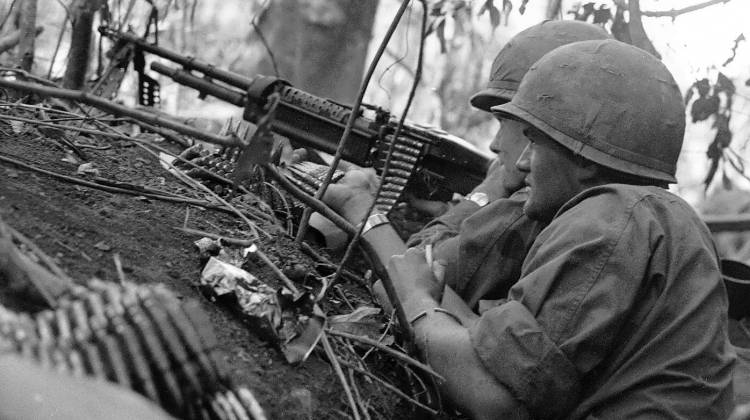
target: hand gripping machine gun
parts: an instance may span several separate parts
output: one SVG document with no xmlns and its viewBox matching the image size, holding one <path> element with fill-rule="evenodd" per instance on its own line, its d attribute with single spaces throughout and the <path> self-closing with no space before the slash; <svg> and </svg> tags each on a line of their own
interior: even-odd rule
<svg viewBox="0 0 750 420">
<path fill-rule="evenodd" d="M 491 160 L 464 140 L 437 129 L 410 123 L 404 125 L 399 138 L 393 140 L 398 122 L 388 111 L 371 106 L 364 106 L 355 121 L 351 135 L 343 151 L 342 158 L 360 166 L 373 167 L 379 172 L 383 169 L 390 143 L 396 141 L 382 191 L 377 200 L 378 207 L 390 210 L 407 189 L 417 197 L 445 201 L 450 200 L 453 193 L 466 194 L 483 179 Z M 249 78 L 151 44 L 133 34 L 115 31 L 103 26 L 99 32 L 117 42 L 131 44 L 135 48 L 181 65 L 182 69 L 173 68 L 158 62 L 151 62 L 151 69 L 199 92 L 201 98 L 210 95 L 228 103 L 244 108 L 243 119 L 256 124 L 265 116 L 264 108 L 273 93 L 278 92 L 280 98 L 270 125 L 273 132 L 289 139 L 295 147 L 305 147 L 331 154 L 335 153 L 352 110 L 351 108 L 328 99 L 321 98 L 294 87 L 280 78 L 265 76 Z M 201 73 L 203 77 L 195 76 L 195 71 Z"/>
</svg>

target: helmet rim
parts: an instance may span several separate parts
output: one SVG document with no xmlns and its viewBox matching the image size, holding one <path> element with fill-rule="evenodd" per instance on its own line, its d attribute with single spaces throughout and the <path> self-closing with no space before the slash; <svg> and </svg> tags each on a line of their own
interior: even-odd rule
<svg viewBox="0 0 750 420">
<path fill-rule="evenodd" d="M 557 129 L 540 118 L 511 102 L 491 107 L 492 112 L 500 117 L 518 120 L 533 126 L 572 152 L 600 165 L 620 172 L 667 183 L 676 183 L 677 181 L 674 175 L 677 166 L 658 162 L 665 166 L 665 170 L 661 170 L 628 160 L 621 156 L 615 156 L 596 147 L 599 143 L 585 143 Z"/>
</svg>

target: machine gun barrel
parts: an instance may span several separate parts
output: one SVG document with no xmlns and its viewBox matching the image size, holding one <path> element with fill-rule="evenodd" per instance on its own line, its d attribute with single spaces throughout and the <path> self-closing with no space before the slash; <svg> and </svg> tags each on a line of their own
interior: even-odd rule
<svg viewBox="0 0 750 420">
<path fill-rule="evenodd" d="M 181 55 L 172 51 L 152 44 L 130 33 L 116 31 L 103 25 L 99 30 L 101 34 L 115 40 L 119 40 L 130 43 L 147 52 L 158 56 L 179 64 L 186 70 L 196 70 L 211 78 L 221 81 L 229 85 L 245 90 L 252 84 L 253 79 L 241 75 L 233 72 L 217 68 L 211 64 L 203 62 L 193 57 Z"/>
<path fill-rule="evenodd" d="M 221 100 L 240 107 L 245 107 L 248 103 L 248 98 L 246 93 L 218 85 L 202 78 L 197 77 L 186 71 L 172 68 L 154 61 L 151 65 L 151 69 L 172 79 L 179 84 L 185 85 L 197 90 L 203 94 L 213 96 Z"/>
<path fill-rule="evenodd" d="M 342 154 L 344 159 L 363 166 L 383 167 L 390 143 L 394 144 L 393 158 L 386 179 L 391 199 L 394 203 L 406 186 L 422 192 L 417 195 L 444 200 L 450 199 L 453 193 L 466 194 L 483 179 L 491 159 L 463 140 L 437 129 L 410 123 L 405 124 L 398 139 L 393 138 L 398 122 L 387 110 L 368 106 L 360 110 Z M 151 69 L 199 92 L 244 108 L 243 118 L 254 124 L 265 114 L 264 108 L 270 95 L 276 91 L 281 97 L 270 125 L 275 133 L 287 137 L 295 144 L 332 154 L 336 153 L 352 108 L 328 99 L 316 96 L 292 86 L 281 78 L 260 75 L 249 78 L 151 44 L 136 36 L 103 27 L 99 29 L 102 34 L 120 42 L 132 43 L 138 48 L 181 65 L 183 69 L 176 69 L 157 62 L 151 62 Z"/>
</svg>

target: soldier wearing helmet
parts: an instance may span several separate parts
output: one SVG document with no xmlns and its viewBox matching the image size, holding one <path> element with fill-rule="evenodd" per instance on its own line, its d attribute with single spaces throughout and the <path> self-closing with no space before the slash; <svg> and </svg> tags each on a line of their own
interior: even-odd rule
<svg viewBox="0 0 750 420">
<path fill-rule="evenodd" d="M 434 246 L 436 258 L 445 263 L 445 282 L 450 287 L 446 291 L 449 296 L 459 298 L 475 311 L 484 303 L 505 297 L 509 288 L 519 277 L 523 258 L 543 225 L 524 216 L 522 211 L 525 198 L 523 175 L 515 167 L 515 162 L 528 142 L 521 132 L 521 124 L 514 120 L 498 118 L 501 126 L 491 145 L 497 157 L 485 180 L 470 194 L 407 241 L 408 246 L 424 247 L 429 244 Z M 517 89 L 524 74 L 534 62 L 556 47 L 581 40 L 608 39 L 609 35 L 599 26 L 577 21 L 544 21 L 520 32 L 511 39 L 494 58 L 487 87 L 471 97 L 471 105 L 488 113 L 491 107 L 510 101 Z M 353 223 L 360 223 L 371 201 L 369 185 L 374 181 L 374 176 L 358 173 L 329 188 L 329 204 Z M 395 232 L 386 225 L 366 236 L 379 248 L 384 248 L 379 257 L 385 263 L 404 246 Z M 486 258 L 493 255 L 502 255 L 502 258 Z M 388 299 L 380 299 L 386 305 Z"/>
<path fill-rule="evenodd" d="M 432 367 L 446 377 L 445 391 L 476 418 L 500 418 L 502 414 L 529 415 L 535 418 L 644 418 L 725 419 L 732 408 L 732 370 L 734 355 L 727 338 L 727 301 L 710 232 L 689 205 L 663 188 L 673 181 L 684 133 L 684 110 L 680 91 L 668 69 L 649 53 L 615 40 L 578 42 L 557 48 L 533 64 L 511 102 L 491 108 L 502 116 L 520 121 L 530 142 L 516 164 L 530 190 L 523 209 L 527 216 L 546 223 L 524 260 L 521 276 L 505 300 L 468 323 L 438 307 L 443 287 L 425 263 L 425 254 L 416 248 L 392 259 L 388 269 L 414 328 L 416 340 Z"/>
<path fill-rule="evenodd" d="M 684 132 L 684 110 L 680 91 L 666 67 L 650 54 L 615 40 L 573 42 L 547 53 L 528 70 L 511 102 L 491 107 L 501 117 L 517 120 L 529 142 L 516 164 L 530 188 L 522 209 L 527 216 L 544 224 L 524 260 L 521 275 L 504 299 L 477 315 L 459 301 L 446 302 L 440 266 L 428 264 L 426 252 L 414 247 L 391 259 L 387 269 L 416 336 L 417 345 L 431 366 L 446 378 L 443 389 L 448 398 L 474 418 L 658 418 L 725 419 L 731 410 L 734 355 L 727 338 L 727 300 L 720 275 L 718 258 L 708 229 L 689 205 L 663 188 L 673 181 Z M 505 258 L 502 252 L 484 256 L 487 260 Z"/>
</svg>

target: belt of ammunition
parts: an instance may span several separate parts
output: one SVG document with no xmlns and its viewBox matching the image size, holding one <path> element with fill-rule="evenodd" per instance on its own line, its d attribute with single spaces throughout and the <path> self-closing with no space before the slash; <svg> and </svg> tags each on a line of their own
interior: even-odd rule
<svg viewBox="0 0 750 420">
<path fill-rule="evenodd" d="M 419 144 L 412 138 L 395 144 L 391 159 L 381 192 L 376 199 L 375 207 L 380 213 L 388 214 L 399 200 L 410 178 L 416 170 L 425 145 Z M 329 168 L 323 165 L 319 165 L 311 162 L 301 162 L 288 166 L 287 178 L 301 189 L 313 196 L 322 183 Z M 376 163 L 376 168 L 382 172 L 388 151 L 389 144 L 383 141 L 377 153 L 379 157 Z M 336 182 L 344 176 L 344 172 L 336 170 L 331 182 Z M 389 140 L 393 138 L 389 136 Z"/>
<path fill-rule="evenodd" d="M 12 312 L 0 306 L 0 351 L 16 353 L 54 371 L 79 376 L 90 376 L 110 381 L 133 390 L 156 402 L 173 415 L 189 419 L 264 419 L 263 411 L 248 389 L 231 385 L 220 367 L 217 342 L 208 319 L 195 302 L 182 302 L 164 287 L 151 287 L 128 284 L 119 285 L 94 280 L 86 287 L 78 287 L 61 301 L 58 309 L 42 311 L 33 315 Z"/>
</svg>

